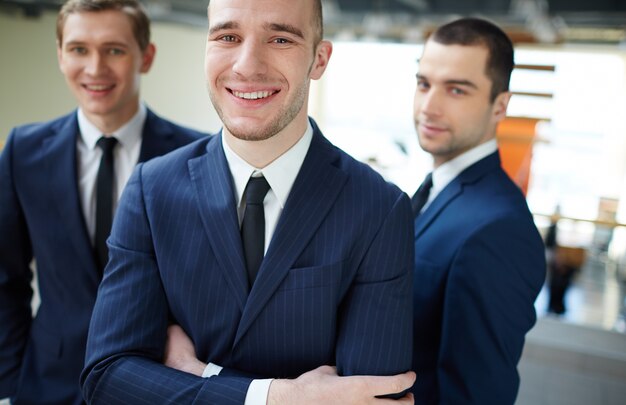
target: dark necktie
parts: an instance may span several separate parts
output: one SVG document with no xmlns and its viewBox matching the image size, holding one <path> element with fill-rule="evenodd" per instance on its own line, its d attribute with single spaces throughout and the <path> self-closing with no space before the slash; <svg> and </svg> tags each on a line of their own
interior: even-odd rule
<svg viewBox="0 0 626 405">
<path fill-rule="evenodd" d="M 113 197 L 114 171 L 113 150 L 117 142 L 116 138 L 103 136 L 98 141 L 96 145 L 102 149 L 102 155 L 96 181 L 96 220 L 95 243 L 96 262 L 101 274 L 108 261 L 108 249 L 105 242 L 110 234 L 113 216 Z"/>
<path fill-rule="evenodd" d="M 411 202 L 412 204 L 412 210 L 414 217 L 417 217 L 428 200 L 429 194 L 433 184 L 432 181 L 432 173 L 429 173 L 424 180 L 412 198 Z"/>
<path fill-rule="evenodd" d="M 265 234 L 265 223 L 263 202 L 266 195 L 270 188 L 269 184 L 264 177 L 251 177 L 248 182 L 245 192 L 246 206 L 243 218 L 241 230 L 244 254 L 250 286 L 253 284 L 264 256 Z"/>
</svg>

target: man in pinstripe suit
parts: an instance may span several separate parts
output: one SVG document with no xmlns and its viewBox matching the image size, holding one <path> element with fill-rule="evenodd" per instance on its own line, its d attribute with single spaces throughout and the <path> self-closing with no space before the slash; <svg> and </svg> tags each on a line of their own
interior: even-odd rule
<svg viewBox="0 0 626 405">
<path fill-rule="evenodd" d="M 88 403 L 211 403 L 228 404 L 261 403 L 383 403 L 389 400 L 374 396 L 402 392 L 411 386 L 415 375 L 405 372 L 410 368 L 412 339 L 411 280 L 413 257 L 411 209 L 408 197 L 371 170 L 329 143 L 306 113 L 310 80 L 322 77 L 332 52 L 332 44 L 323 40 L 320 0 L 213 0 L 208 7 L 209 29 L 206 50 L 206 74 L 210 97 L 224 124 L 220 134 L 192 144 L 161 159 L 137 167 L 122 198 L 108 243 L 110 256 L 93 315 L 81 385 Z M 250 274 L 249 246 L 240 234 L 240 226 L 247 221 L 251 183 L 267 183 L 261 202 L 264 214 L 260 268 Z M 198 360 L 182 371 L 163 365 L 168 326 L 172 320 L 181 326 L 173 332 L 189 336 L 190 351 Z M 410 393 L 399 402 L 413 403 Z"/>
</svg>

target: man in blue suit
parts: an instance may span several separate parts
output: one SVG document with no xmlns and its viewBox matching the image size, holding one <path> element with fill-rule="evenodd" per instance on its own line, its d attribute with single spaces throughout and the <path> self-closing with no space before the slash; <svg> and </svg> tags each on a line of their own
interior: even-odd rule
<svg viewBox="0 0 626 405">
<path fill-rule="evenodd" d="M 546 269 L 542 243 L 523 195 L 502 169 L 495 137 L 497 124 L 504 118 L 511 94 L 508 85 L 513 66 L 513 48 L 510 40 L 498 27 L 484 20 L 465 18 L 439 27 L 426 42 L 419 64 L 414 109 L 414 117 L 420 146 L 433 157 L 434 169 L 413 198 L 415 221 L 414 321 L 415 328 L 413 369 L 418 375 L 413 391 L 418 404 L 513 404 L 517 394 L 519 379 L 516 367 L 522 351 L 525 335 L 536 319 L 533 303 L 542 285 Z"/>
<path fill-rule="evenodd" d="M 97 255 L 98 231 L 106 237 L 108 232 L 96 218 L 98 212 L 108 212 L 110 217 L 117 200 L 136 163 L 163 154 L 200 138 L 200 133 L 178 126 L 159 117 L 139 102 L 140 75 L 149 71 L 156 49 L 150 42 L 149 21 L 141 6 L 133 0 L 73 0 L 65 4 L 59 15 L 57 32 L 59 65 L 79 105 L 79 110 L 48 122 L 17 127 L 10 133 L 0 160 L 0 398 L 11 397 L 14 404 L 81 404 L 82 398 L 78 381 L 83 366 L 88 327 L 104 263 L 98 261 L 107 254 Z M 104 211 L 99 207 L 101 194 L 97 185 L 103 152 L 96 144 L 103 133 L 116 140 L 112 149 L 112 187 L 104 204 Z M 36 260 L 38 287 L 41 303 L 33 320 L 31 309 L 32 260 Z"/>
<path fill-rule="evenodd" d="M 396 187 L 385 182 L 378 174 L 329 143 L 307 113 L 310 79 L 320 79 L 332 53 L 332 43 L 323 40 L 320 0 L 212 0 L 208 8 L 209 23 L 205 67 L 210 97 L 224 125 L 220 134 L 139 166 L 126 186 L 109 240 L 110 260 L 100 287 L 89 333 L 85 368 L 80 380 L 88 403 L 203 403 L 240 404 L 260 398 L 260 403 L 383 403 L 390 400 L 374 396 L 396 393 L 412 386 L 413 372 L 392 376 L 410 370 L 412 337 L 411 313 L 412 223 L 409 198 Z M 169 322 L 176 322 L 192 343 L 199 365 L 184 372 L 162 365 Z M 369 385 L 367 377 L 342 376 L 372 374 L 373 385 Z M 400 403 L 413 403 L 409 394 Z"/>
</svg>

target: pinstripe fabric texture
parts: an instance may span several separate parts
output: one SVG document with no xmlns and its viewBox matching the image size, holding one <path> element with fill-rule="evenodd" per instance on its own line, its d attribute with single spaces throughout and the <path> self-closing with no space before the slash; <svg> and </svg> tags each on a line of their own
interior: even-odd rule
<svg viewBox="0 0 626 405">
<path fill-rule="evenodd" d="M 252 289 L 248 287 L 230 174 L 218 135 L 195 143 L 165 157 L 141 166 L 131 178 L 124 193 L 109 242 L 111 259 L 99 292 L 90 331 L 86 366 L 81 379 L 86 397 L 92 403 L 203 403 L 242 404 L 251 377 L 293 377 L 324 364 L 336 364 L 341 374 L 393 374 L 410 369 L 412 337 L 411 282 L 413 228 L 409 198 L 370 169 L 328 143 L 312 121 L 314 136 L 308 154 L 296 179 Z M 160 365 L 170 315 L 192 337 L 198 358 L 228 367 L 221 375 L 202 380 Z"/>
</svg>

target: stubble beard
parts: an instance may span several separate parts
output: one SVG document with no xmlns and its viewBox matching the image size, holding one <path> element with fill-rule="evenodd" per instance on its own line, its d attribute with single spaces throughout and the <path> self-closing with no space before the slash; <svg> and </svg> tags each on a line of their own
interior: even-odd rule
<svg viewBox="0 0 626 405">
<path fill-rule="evenodd" d="M 280 109 L 269 123 L 262 127 L 252 129 L 248 128 L 246 129 L 237 127 L 222 110 L 217 98 L 211 88 L 207 84 L 210 99 L 214 107 L 224 126 L 232 136 L 241 140 L 248 141 L 263 141 L 271 138 L 280 132 L 292 122 L 302 109 L 305 103 L 307 95 L 307 83 L 303 82 L 301 86 L 298 87 L 291 100 L 289 100 L 286 106 L 280 108 Z"/>
<path fill-rule="evenodd" d="M 437 142 L 433 144 L 429 144 L 428 142 L 423 140 L 419 132 L 419 120 L 415 118 L 414 123 L 419 145 L 421 149 L 434 157 L 446 158 L 448 156 L 454 153 L 457 146 L 453 135 L 443 143 Z"/>
</svg>

